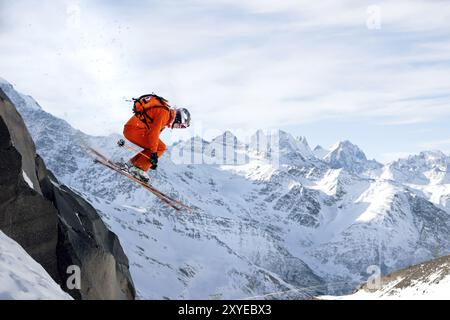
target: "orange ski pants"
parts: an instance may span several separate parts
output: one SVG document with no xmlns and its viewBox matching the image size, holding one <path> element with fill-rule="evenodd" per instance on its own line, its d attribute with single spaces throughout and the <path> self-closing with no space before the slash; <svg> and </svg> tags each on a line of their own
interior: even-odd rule
<svg viewBox="0 0 450 320">
<path fill-rule="evenodd" d="M 149 159 L 151 154 L 156 151 L 149 149 L 153 146 L 152 137 L 152 133 L 150 129 L 134 126 L 125 126 L 124 132 L 124 136 L 131 142 L 136 145 L 144 149 L 142 152 L 137 154 L 130 160 L 133 165 L 145 171 L 149 170 L 151 166 Z M 158 158 L 162 156 L 166 150 L 166 146 L 159 138 L 156 152 L 158 156 Z"/>
</svg>

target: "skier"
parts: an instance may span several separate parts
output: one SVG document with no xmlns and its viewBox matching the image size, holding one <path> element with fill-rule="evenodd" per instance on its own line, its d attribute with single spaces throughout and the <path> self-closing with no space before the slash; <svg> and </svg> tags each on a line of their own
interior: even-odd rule
<svg viewBox="0 0 450 320">
<path fill-rule="evenodd" d="M 166 150 L 166 146 L 160 139 L 160 133 L 167 127 L 174 129 L 188 128 L 190 125 L 190 114 L 188 110 L 184 108 L 177 109 L 170 107 L 167 100 L 154 94 L 141 96 L 139 99 L 134 99 L 133 115 L 125 125 L 123 133 L 126 139 L 144 149 L 144 150 L 129 160 L 124 166 L 127 171 L 135 177 L 145 182 L 149 182 L 149 176 L 147 173 L 148 169 L 156 170 L 158 163 L 158 159 L 163 155 Z M 119 140 L 119 146 L 123 146 L 125 141 Z"/>
</svg>

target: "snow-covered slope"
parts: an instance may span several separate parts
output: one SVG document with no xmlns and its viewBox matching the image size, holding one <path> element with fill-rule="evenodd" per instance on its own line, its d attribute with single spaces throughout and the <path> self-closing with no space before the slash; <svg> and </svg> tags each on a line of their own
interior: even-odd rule
<svg viewBox="0 0 450 320">
<path fill-rule="evenodd" d="M 285 132 L 279 132 L 279 163 L 273 163 L 271 157 L 258 151 L 257 145 L 264 141 L 265 132 L 259 131 L 252 137 L 250 146 L 243 145 L 229 131 L 209 142 L 198 137 L 175 144 L 162 159 L 157 172 L 151 172 L 154 186 L 197 208 L 194 214 L 176 214 L 157 201 L 143 189 L 115 174 L 93 164 L 82 146 L 87 143 L 116 159 L 131 157 L 130 153 L 115 146 L 118 136 L 91 137 L 74 129 L 65 122 L 24 103 L 21 112 L 47 164 L 63 182 L 82 193 L 102 214 L 105 221 L 119 237 L 130 260 L 130 267 L 140 298 L 240 298 L 265 295 L 272 292 L 289 292 L 289 294 L 277 294 L 276 298 L 300 298 L 322 293 L 347 293 L 368 277 L 367 266 L 378 265 L 385 274 L 450 252 L 450 216 L 448 210 L 422 191 L 405 182 L 380 176 L 381 165 L 366 158 L 362 151 L 350 143 L 338 143 L 323 160 L 313 154 L 304 138 L 296 138 Z M 234 155 L 244 156 L 245 162 L 218 163 L 229 144 L 235 146 Z M 186 160 L 201 160 L 199 164 L 179 163 L 179 155 Z"/>
<path fill-rule="evenodd" d="M 48 274 L 41 265 L 31 258 L 21 246 L 0 231 L 0 300 L 71 300 L 72 298 L 61 289 Z"/>
<path fill-rule="evenodd" d="M 366 285 L 352 295 L 340 297 L 322 297 L 325 299 L 359 300 L 373 299 L 396 300 L 402 299 L 407 300 L 422 299 L 439 300 L 450 300 L 450 257 L 446 256 L 396 272 L 380 279 L 378 283 L 375 281 L 370 282 L 371 286 Z"/>
</svg>

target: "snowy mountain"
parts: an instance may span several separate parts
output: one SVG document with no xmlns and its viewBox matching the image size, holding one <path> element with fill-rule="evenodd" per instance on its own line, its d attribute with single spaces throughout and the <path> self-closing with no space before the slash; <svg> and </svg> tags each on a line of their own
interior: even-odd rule
<svg viewBox="0 0 450 320">
<path fill-rule="evenodd" d="M 329 152 L 330 151 L 325 149 L 321 146 L 319 145 L 314 148 L 313 152 L 316 158 L 323 159 Z"/>
<path fill-rule="evenodd" d="M 422 152 L 418 155 L 410 156 L 406 159 L 401 159 L 391 163 L 387 166 L 383 176 L 386 179 L 390 179 L 400 181 L 404 183 L 419 185 L 435 185 L 450 184 L 450 156 L 440 151 L 430 151 L 426 152 Z"/>
<path fill-rule="evenodd" d="M 416 155 L 390 163 L 383 170 L 381 178 L 398 181 L 421 193 L 423 197 L 434 203 L 443 210 L 450 211 L 450 156 L 438 151 L 426 151 Z"/>
<path fill-rule="evenodd" d="M 360 174 L 371 170 L 375 170 L 380 168 L 383 166 L 381 164 L 373 160 L 368 160 L 366 156 L 362 150 L 357 146 L 348 141 L 344 141 L 336 144 L 332 147 L 328 154 L 323 157 L 324 161 L 325 161 L 333 168 L 338 169 L 342 168 L 350 172 Z"/>
<path fill-rule="evenodd" d="M 412 300 L 417 299 L 422 300 L 426 299 L 435 300 L 450 300 L 450 257 L 446 256 L 428 262 L 410 267 L 396 272 L 381 278 L 378 284 L 374 280 L 371 286 L 365 285 L 359 290 L 351 295 L 340 297 L 322 297 L 325 299 L 359 300 L 369 299 L 400 300 L 398 299 Z"/>
<path fill-rule="evenodd" d="M 154 186 L 196 208 L 194 214 L 174 212 L 156 200 L 142 188 L 104 168 L 95 165 L 85 151 L 85 144 L 92 145 L 113 159 L 130 158 L 132 154 L 115 146 L 119 136 L 92 137 L 72 128 L 68 123 L 51 115 L 8 87 L 11 99 L 15 99 L 41 154 L 49 167 L 61 181 L 79 192 L 102 214 L 102 218 L 119 237 L 130 262 L 130 269 L 139 297 L 144 299 L 185 298 L 246 298 L 250 297 L 301 298 L 325 294 L 349 293 L 359 284 L 367 280 L 367 268 L 372 265 L 380 266 L 384 274 L 450 253 L 450 212 L 444 190 L 439 198 L 421 188 L 414 187 L 409 180 L 386 175 L 390 168 L 368 159 L 359 148 L 349 142 L 337 143 L 323 158 L 312 152 L 304 138 L 296 138 L 281 130 L 277 135 L 277 143 L 268 149 L 260 148 L 272 140 L 273 136 L 261 130 L 254 134 L 249 145 L 243 144 L 229 131 L 209 142 L 197 137 L 175 144 L 162 159 L 157 172 L 150 172 Z M 432 187 L 449 190 L 444 177 Z M 231 147 L 232 153 L 231 161 L 221 162 Z"/>
</svg>

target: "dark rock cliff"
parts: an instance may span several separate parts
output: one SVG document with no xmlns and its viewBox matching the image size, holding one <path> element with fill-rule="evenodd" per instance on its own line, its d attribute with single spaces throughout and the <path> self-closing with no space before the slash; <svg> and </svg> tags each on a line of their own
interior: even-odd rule
<svg viewBox="0 0 450 320">
<path fill-rule="evenodd" d="M 135 299 L 135 292 L 128 265 L 128 260 L 116 235 L 109 231 L 94 208 L 80 196 L 65 186 L 61 185 L 51 172 L 46 169 L 44 161 L 36 153 L 35 146 L 21 117 L 14 106 L 0 88 L 0 230 L 20 244 L 35 260 L 41 264 L 52 277 L 67 292 L 77 299 Z M 68 290 L 65 282 L 69 276 L 66 269 L 72 265 L 79 266 L 81 273 L 81 289 Z"/>
</svg>

